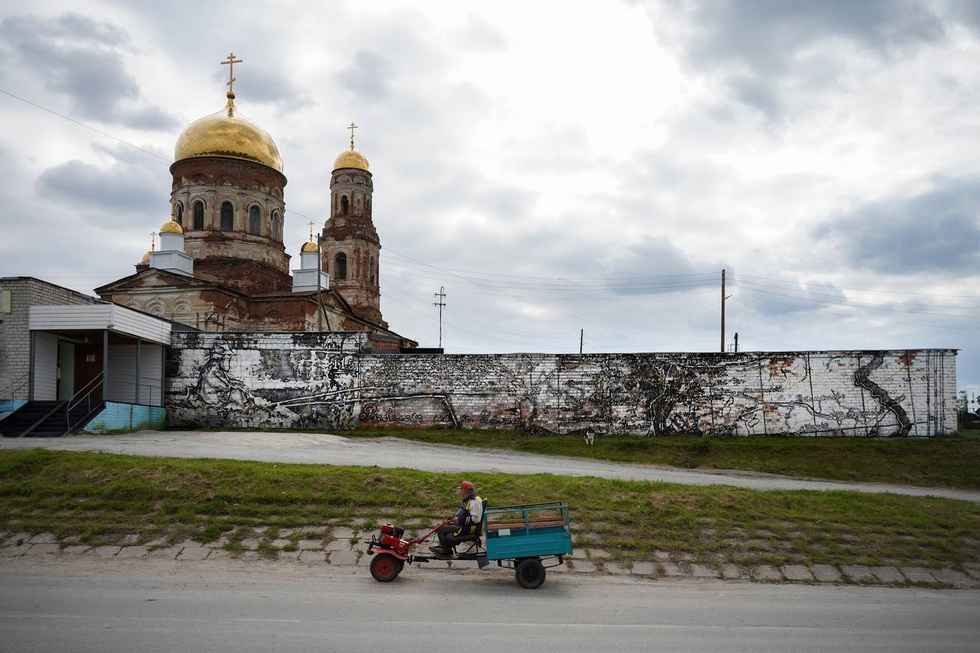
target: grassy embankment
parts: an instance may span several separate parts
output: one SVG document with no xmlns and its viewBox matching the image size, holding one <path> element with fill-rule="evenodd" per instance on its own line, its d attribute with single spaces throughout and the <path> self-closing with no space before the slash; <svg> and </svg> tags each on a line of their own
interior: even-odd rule
<svg viewBox="0 0 980 653">
<path fill-rule="evenodd" d="M 163 538 L 175 543 L 189 537 L 209 543 L 225 536 L 227 550 L 239 550 L 242 538 L 261 536 L 260 551 L 273 558 L 278 552 L 270 543 L 285 533 L 295 546 L 298 528 L 304 537 L 329 536 L 331 526 L 353 526 L 365 535 L 383 520 L 420 528 L 453 511 L 456 476 L 403 470 L 211 460 L 187 460 L 31 450 L 0 452 L 0 532 L 55 533 L 63 543 L 110 544 L 134 534 L 141 543 Z M 980 504 L 939 499 L 840 492 L 767 492 L 721 487 L 697 487 L 573 477 L 472 474 L 482 494 L 498 504 L 561 499 L 572 506 L 576 549 L 599 547 L 621 560 L 656 560 L 658 553 L 717 566 L 725 562 L 744 564 L 818 563 L 950 567 L 980 562 Z"/>
<path fill-rule="evenodd" d="M 581 436 L 553 436 L 533 437 L 511 431 L 423 429 L 375 429 L 341 432 L 346 437 L 396 437 L 424 442 L 520 451 L 537 454 L 581 457 L 612 461 L 696 468 L 745 470 L 804 477 L 857 482 L 874 482 L 980 490 L 980 431 L 963 430 L 960 435 L 925 438 L 880 438 L 726 437 L 700 438 L 688 436 L 641 437 L 633 436 L 597 436 L 593 446 L 587 446 Z"/>
</svg>

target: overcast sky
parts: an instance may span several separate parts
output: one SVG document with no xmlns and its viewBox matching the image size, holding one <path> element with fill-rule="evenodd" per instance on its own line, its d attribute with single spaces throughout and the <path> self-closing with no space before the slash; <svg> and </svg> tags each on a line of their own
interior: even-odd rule
<svg viewBox="0 0 980 653">
<path fill-rule="evenodd" d="M 273 135 L 282 153 L 286 178 L 286 246 L 295 266 L 312 217 L 319 230 L 327 217 L 331 163 L 349 142 L 345 124 L 357 122 L 356 146 L 369 159 L 375 181 L 374 218 L 381 240 L 382 310 L 392 329 L 429 347 L 439 343 L 436 291 L 445 286 L 444 345 L 448 352 L 577 352 L 582 328 L 585 352 L 719 351 L 721 269 L 728 270 L 727 342 L 738 332 L 741 350 L 957 348 L 960 387 L 980 382 L 980 2 L 891 0 L 587 2 L 112 2 L 0 3 L 0 276 L 36 276 L 84 292 L 131 273 L 169 212 L 170 164 L 177 135 L 189 122 L 223 108 L 229 51 L 245 60 L 235 68 L 238 109 Z"/>
</svg>

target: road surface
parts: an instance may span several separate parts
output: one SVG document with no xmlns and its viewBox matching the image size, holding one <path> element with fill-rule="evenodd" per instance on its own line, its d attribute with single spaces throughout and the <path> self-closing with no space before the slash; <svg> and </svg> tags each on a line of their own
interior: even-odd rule
<svg viewBox="0 0 980 653">
<path fill-rule="evenodd" d="M 324 565 L 291 570 L 272 563 L 120 563 L 102 569 L 77 564 L 32 565 L 5 563 L 0 566 L 0 646 L 7 653 L 45 651 L 102 652 L 163 651 L 352 651 L 495 650 L 573 653 L 603 651 L 863 651 L 916 652 L 975 651 L 980 632 L 980 592 L 707 582 L 648 582 L 551 574 L 541 590 L 522 590 L 508 570 L 463 571 L 407 568 L 392 584 L 376 583 L 365 570 L 339 572 Z"/>
</svg>

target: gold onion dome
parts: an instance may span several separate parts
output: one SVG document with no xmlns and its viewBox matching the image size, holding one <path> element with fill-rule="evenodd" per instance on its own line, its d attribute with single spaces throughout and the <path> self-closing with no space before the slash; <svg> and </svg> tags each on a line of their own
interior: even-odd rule
<svg viewBox="0 0 980 653">
<path fill-rule="evenodd" d="M 341 153 L 336 159 L 334 165 L 334 170 L 345 168 L 351 168 L 358 169 L 370 172 L 369 164 L 365 156 L 352 147 Z"/>
<path fill-rule="evenodd" d="M 147 251 L 143 256 L 141 260 L 142 265 L 143 264 L 148 264 L 150 261 L 151 256 L 151 252 Z"/>
<path fill-rule="evenodd" d="M 229 91 L 227 105 L 223 110 L 200 119 L 192 123 L 182 132 L 177 141 L 175 149 L 175 161 L 203 157 L 217 157 L 230 158 L 256 162 L 282 172 L 283 168 L 281 155 L 277 146 L 270 135 L 252 122 L 238 113 L 234 104 L 235 94 Z"/>
<path fill-rule="evenodd" d="M 316 243 L 311 240 L 304 243 L 301 249 L 301 253 L 307 253 L 314 252 L 314 253 L 318 251 L 318 247 Z"/>
<path fill-rule="evenodd" d="M 184 233 L 181 225 L 172 219 L 162 225 L 159 232 L 160 234 L 169 233 L 173 233 L 182 234 Z"/>
</svg>

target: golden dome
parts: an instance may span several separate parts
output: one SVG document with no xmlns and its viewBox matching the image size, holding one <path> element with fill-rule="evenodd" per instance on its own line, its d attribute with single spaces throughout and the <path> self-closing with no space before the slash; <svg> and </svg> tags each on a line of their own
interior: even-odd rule
<svg viewBox="0 0 980 653">
<path fill-rule="evenodd" d="M 173 233 L 184 234 L 183 230 L 180 224 L 171 219 L 160 227 L 160 234 L 169 233 Z"/>
<path fill-rule="evenodd" d="M 316 252 L 318 251 L 318 247 L 316 243 L 312 241 L 308 241 L 301 247 L 301 253 L 305 253 Z"/>
<path fill-rule="evenodd" d="M 199 157 L 223 157 L 256 162 L 282 172 L 283 166 L 279 149 L 269 134 L 237 112 L 234 103 L 234 93 L 228 92 L 228 104 L 223 110 L 200 119 L 192 123 L 182 132 L 177 141 L 175 149 L 175 161 Z"/>
<path fill-rule="evenodd" d="M 351 149 L 343 151 L 336 159 L 334 165 L 334 170 L 345 168 L 354 168 L 370 172 L 369 164 L 366 158 L 352 146 Z"/>
<path fill-rule="evenodd" d="M 151 254 L 148 250 L 143 256 L 141 260 L 142 265 L 143 264 L 147 264 L 150 262 Z"/>
</svg>

